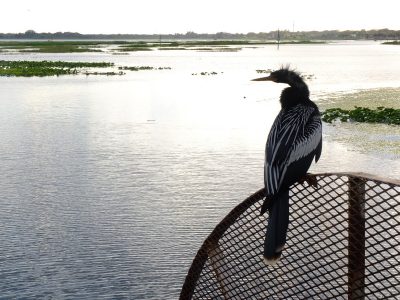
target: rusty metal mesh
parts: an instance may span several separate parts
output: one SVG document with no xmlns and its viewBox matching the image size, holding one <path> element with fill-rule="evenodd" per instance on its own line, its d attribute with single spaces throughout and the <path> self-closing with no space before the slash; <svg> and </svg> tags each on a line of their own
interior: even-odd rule
<svg viewBox="0 0 400 300">
<path fill-rule="evenodd" d="M 280 262 L 275 266 L 265 266 L 261 258 L 266 227 L 266 216 L 259 216 L 260 207 L 263 201 L 263 190 L 258 191 L 232 210 L 212 232 L 198 252 L 190 268 L 181 292 L 180 299 L 354 299 L 400 299 L 400 183 L 396 181 L 385 181 L 362 174 L 316 174 L 319 186 L 317 189 L 305 183 L 295 185 L 290 191 L 290 221 L 286 245 Z"/>
</svg>

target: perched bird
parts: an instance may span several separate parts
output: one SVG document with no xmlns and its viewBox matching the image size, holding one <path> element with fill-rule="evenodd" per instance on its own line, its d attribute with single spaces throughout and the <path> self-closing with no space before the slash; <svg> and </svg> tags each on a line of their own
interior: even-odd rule
<svg viewBox="0 0 400 300">
<path fill-rule="evenodd" d="M 308 170 L 314 158 L 316 163 L 320 157 L 322 148 L 322 126 L 320 113 L 316 104 L 309 99 L 309 88 L 298 73 L 288 68 L 282 68 L 273 72 L 267 77 L 253 79 L 253 81 L 269 81 L 288 84 L 290 86 L 283 90 L 280 97 L 281 109 L 275 120 L 269 133 L 266 145 L 264 171 L 265 194 L 266 198 L 261 209 L 261 215 L 269 210 L 269 217 L 264 245 L 263 257 L 266 264 L 273 265 L 279 260 L 286 241 L 286 237 L 289 221 L 289 187 L 295 183 L 305 179 Z"/>
</svg>

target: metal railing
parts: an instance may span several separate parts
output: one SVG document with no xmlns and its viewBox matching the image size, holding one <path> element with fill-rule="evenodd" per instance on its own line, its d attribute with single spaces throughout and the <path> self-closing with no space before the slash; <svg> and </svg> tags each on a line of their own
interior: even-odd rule
<svg viewBox="0 0 400 300">
<path fill-rule="evenodd" d="M 266 266 L 261 258 L 267 221 L 265 216 L 259 216 L 260 207 L 263 201 L 264 190 L 258 191 L 233 209 L 216 227 L 204 242 L 194 259 L 182 288 L 180 296 L 180 300 L 197 299 L 382 299 L 400 299 L 400 181 L 377 178 L 366 174 L 339 173 L 312 175 L 317 178 L 319 187 L 315 188 L 306 184 L 297 184 L 292 187 L 290 194 L 290 221 L 286 245 L 280 262 L 275 266 Z"/>
</svg>

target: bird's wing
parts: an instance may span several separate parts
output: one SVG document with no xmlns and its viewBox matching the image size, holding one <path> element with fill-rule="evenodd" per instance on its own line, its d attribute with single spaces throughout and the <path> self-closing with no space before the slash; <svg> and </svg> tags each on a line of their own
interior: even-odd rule
<svg viewBox="0 0 400 300">
<path fill-rule="evenodd" d="M 289 109 L 281 111 L 277 117 L 272 127 L 267 141 L 264 174 L 264 178 L 267 196 L 276 194 L 280 187 L 285 176 L 287 168 L 290 164 L 307 156 L 311 153 L 315 153 L 321 143 L 322 127 L 318 111 L 316 108 L 299 104 Z"/>
<path fill-rule="evenodd" d="M 316 160 L 318 160 L 321 153 L 322 147 L 322 125 L 319 113 L 317 115 L 313 110 L 303 128 L 303 132 L 300 133 L 295 141 L 291 150 L 289 159 L 286 165 L 288 165 L 305 157 L 312 153 L 316 156 Z"/>
</svg>

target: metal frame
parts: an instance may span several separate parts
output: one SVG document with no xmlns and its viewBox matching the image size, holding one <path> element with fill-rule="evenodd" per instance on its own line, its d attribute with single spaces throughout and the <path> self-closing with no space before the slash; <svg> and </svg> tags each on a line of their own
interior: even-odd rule
<svg viewBox="0 0 400 300">
<path fill-rule="evenodd" d="M 292 251 L 289 257 L 285 256 L 276 267 L 266 267 L 257 256 L 263 251 L 261 247 L 265 226 L 265 218 L 257 215 L 264 196 L 264 189 L 260 190 L 249 197 L 236 207 L 220 222 L 206 239 L 197 253 L 189 270 L 181 291 L 180 300 L 199 299 L 276 299 L 304 299 L 305 295 L 318 295 L 315 297 L 342 299 L 363 299 L 372 295 L 378 298 L 383 295 L 387 298 L 400 296 L 400 239 L 396 241 L 394 237 L 400 230 L 400 180 L 390 180 L 363 173 L 326 173 L 311 175 L 317 178 L 319 185 L 317 189 L 308 185 L 296 184 L 292 189 L 291 215 L 293 226 L 289 225 L 288 244 L 288 252 Z M 385 257 L 396 260 L 399 267 L 399 271 L 386 274 L 378 262 L 365 264 L 370 257 L 374 258 L 381 248 L 375 251 L 375 244 L 379 244 L 382 235 L 394 249 L 384 249 Z M 374 202 L 379 206 L 388 206 L 389 215 L 397 214 L 399 219 L 375 219 Z M 386 224 L 392 224 L 392 234 L 385 235 Z M 386 278 L 390 276 L 390 286 L 379 281 L 379 277 Z M 322 242 L 316 238 L 309 240 L 313 236 L 323 236 Z M 326 263 L 321 256 L 320 252 L 326 254 Z M 321 219 L 315 228 L 314 220 Z M 374 216 L 369 224 L 368 215 Z M 315 235 L 310 234 L 310 229 L 316 231 Z M 329 275 L 325 280 L 324 269 Z M 316 230 L 321 225 L 325 230 Z M 311 259 L 317 257 L 319 263 Z M 314 254 L 310 249 L 317 249 Z M 377 215 L 381 212 L 383 208 L 378 210 Z M 300 261 L 307 263 L 301 266 Z M 392 283 L 397 281 L 397 287 Z"/>
</svg>

